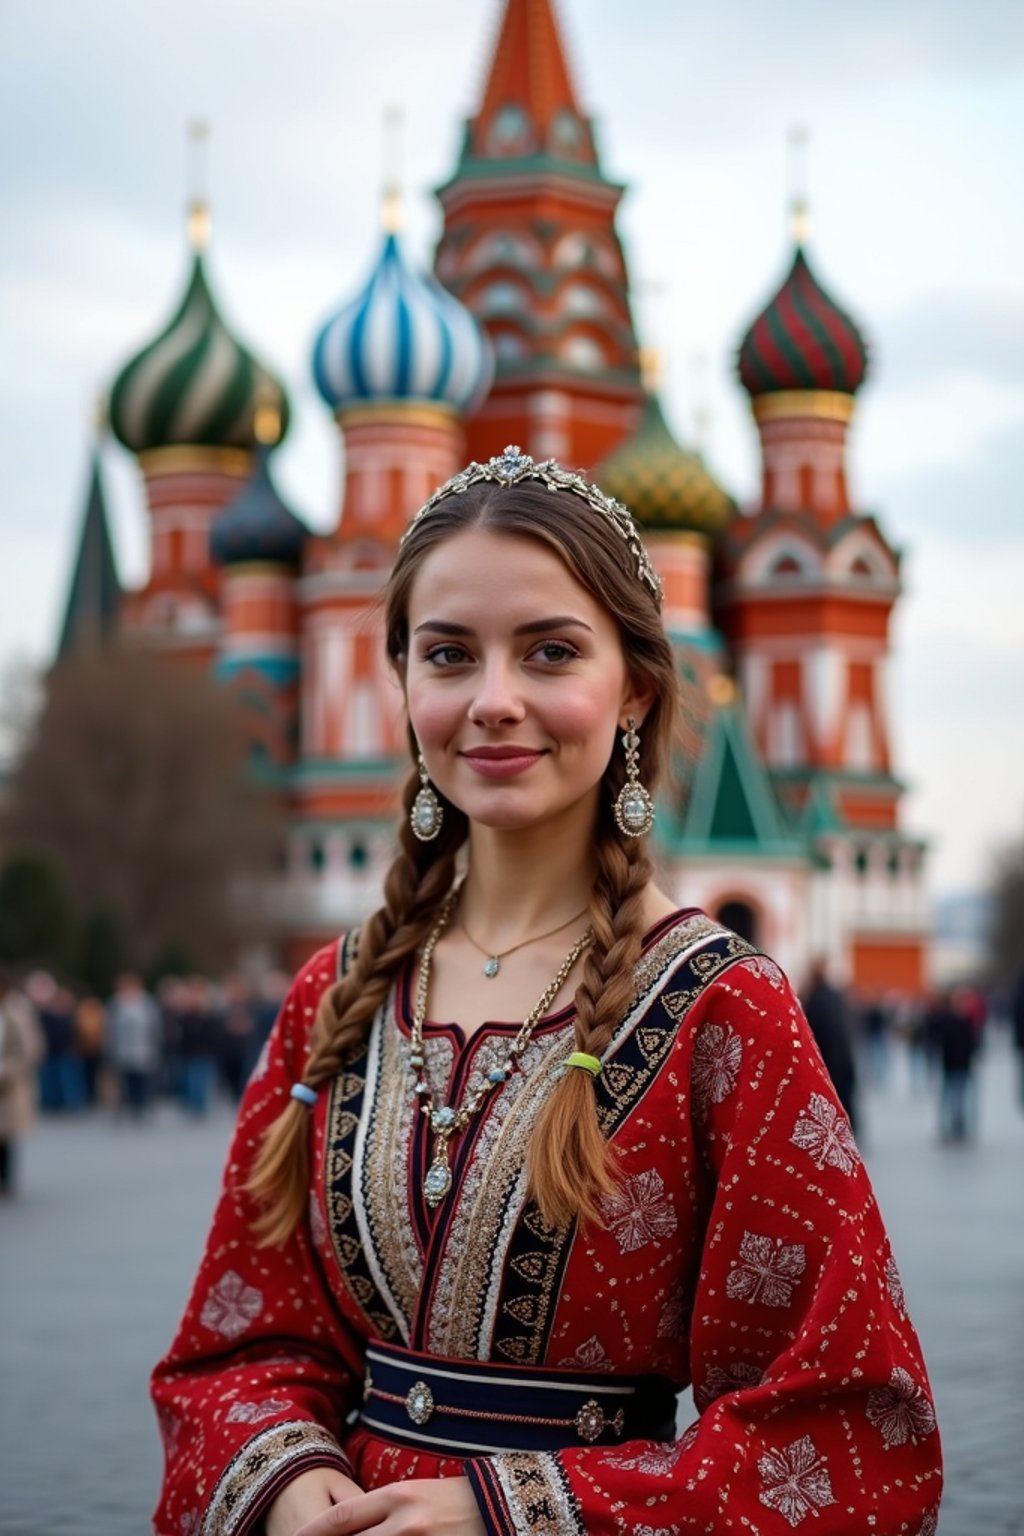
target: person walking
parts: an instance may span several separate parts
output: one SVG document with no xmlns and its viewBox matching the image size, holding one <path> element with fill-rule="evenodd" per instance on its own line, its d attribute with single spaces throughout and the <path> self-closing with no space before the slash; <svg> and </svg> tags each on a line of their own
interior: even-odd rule
<svg viewBox="0 0 1024 1536">
<path fill-rule="evenodd" d="M 928 1035 L 934 1042 L 940 1069 L 940 1139 L 950 1142 L 964 1142 L 976 1127 L 976 1109 L 973 1091 L 973 1072 L 980 1045 L 979 1026 L 960 989 L 941 992 L 927 1022 Z"/>
<path fill-rule="evenodd" d="M 45 1056 L 45 1039 L 32 1006 L 26 997 L 14 987 L 8 973 L 0 970 L 0 1197 L 9 1198 L 16 1192 L 17 1143 L 32 1129 L 36 1115 L 38 1084 L 38 1070 Z"/>
<path fill-rule="evenodd" d="M 838 1097 L 853 1129 L 857 1130 L 856 1071 L 849 1012 L 842 994 L 828 979 L 825 963 L 819 958 L 812 966 L 805 995 L 802 1000 L 807 1021 Z"/>
<path fill-rule="evenodd" d="M 155 1527 L 160 1536 L 328 1536 L 332 1533 L 575 1536 L 753 1529 L 783 1536 L 805 1519 L 817 1536 L 934 1530 L 941 1483 L 939 1440 L 927 1376 L 892 1253 L 857 1147 L 792 991 L 778 966 L 735 933 L 657 887 L 647 846 L 658 785 L 676 739 L 677 678 L 656 575 L 630 514 L 578 475 L 510 449 L 485 465 L 473 464 L 431 497 L 405 533 L 387 590 L 386 649 L 407 703 L 410 760 L 398 849 L 377 911 L 302 967 L 246 1091 L 204 1257 L 180 1326 L 152 1381 L 167 1459 Z M 699 1418 L 677 1435 L 676 1394 L 692 1380 Z"/>
<path fill-rule="evenodd" d="M 111 1061 L 118 1075 L 121 1107 L 139 1119 L 145 1114 L 161 1063 L 162 1023 L 159 1008 L 137 974 L 127 971 L 117 978 L 115 993 L 108 1006 L 108 1047 Z"/>
</svg>

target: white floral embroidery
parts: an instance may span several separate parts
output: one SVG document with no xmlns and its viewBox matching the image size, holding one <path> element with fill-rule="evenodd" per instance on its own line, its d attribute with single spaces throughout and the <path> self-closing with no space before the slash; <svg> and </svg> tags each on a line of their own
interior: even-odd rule
<svg viewBox="0 0 1024 1536">
<path fill-rule="evenodd" d="M 262 1309 L 263 1297 L 258 1289 L 248 1286 L 237 1272 L 228 1270 L 211 1289 L 204 1303 L 200 1319 L 203 1325 L 229 1339 L 235 1339 L 246 1331 L 250 1323 L 258 1317 Z"/>
<path fill-rule="evenodd" d="M 318 1247 L 326 1244 L 328 1235 L 325 1219 L 318 1200 L 316 1190 L 311 1190 L 309 1198 L 309 1212 L 310 1228 L 314 1243 Z"/>
<path fill-rule="evenodd" d="M 764 1374 L 761 1369 L 754 1365 L 737 1361 L 727 1367 L 711 1366 L 708 1370 L 704 1383 L 695 1393 L 695 1399 L 702 1411 L 721 1396 L 748 1387 L 756 1387 L 764 1380 Z"/>
<path fill-rule="evenodd" d="M 182 1536 L 198 1536 L 200 1528 L 200 1514 L 198 1510 L 189 1510 L 179 1518 L 179 1530 Z"/>
<path fill-rule="evenodd" d="M 679 1527 L 674 1525 L 667 1527 L 656 1527 L 646 1524 L 632 1526 L 633 1536 L 679 1536 Z"/>
<path fill-rule="evenodd" d="M 758 1466 L 765 1488 L 759 1495 L 760 1503 L 781 1514 L 794 1529 L 806 1516 L 836 1502 L 823 1456 L 819 1455 L 810 1437 L 805 1435 L 782 1450 L 772 1450 L 760 1458 Z"/>
<path fill-rule="evenodd" d="M 868 1419 L 881 1433 L 886 1449 L 905 1444 L 909 1438 L 912 1444 L 934 1431 L 936 1427 L 935 1413 L 927 1395 L 906 1370 L 897 1367 L 892 1371 L 888 1386 L 876 1389 L 869 1393 L 866 1412 Z"/>
<path fill-rule="evenodd" d="M 652 1441 L 637 1452 L 628 1456 L 616 1455 L 606 1456 L 604 1460 L 608 1466 L 621 1470 L 636 1471 L 653 1476 L 662 1476 L 675 1467 L 684 1448 L 680 1442 L 661 1444 Z"/>
<path fill-rule="evenodd" d="M 924 1519 L 916 1536 L 935 1536 L 938 1528 L 937 1513 L 929 1513 Z"/>
<path fill-rule="evenodd" d="M 242 1423 L 257 1424 L 280 1413 L 291 1409 L 291 1404 L 286 1401 L 272 1398 L 259 1402 L 235 1401 L 226 1416 L 226 1423 Z"/>
<path fill-rule="evenodd" d="M 613 1364 L 596 1335 L 592 1335 L 588 1340 L 579 1345 L 573 1355 L 563 1358 L 559 1363 L 562 1368 L 589 1370 L 606 1370 L 610 1372 L 614 1369 Z"/>
<path fill-rule="evenodd" d="M 657 1338 L 662 1339 L 678 1337 L 682 1334 L 684 1325 L 684 1292 L 682 1286 L 678 1286 L 671 1292 L 662 1309 L 657 1328 Z"/>
<path fill-rule="evenodd" d="M 767 981 L 774 990 L 781 991 L 785 990 L 786 982 L 784 975 L 776 963 L 765 956 L 757 955 L 743 962 L 744 967 L 756 976 Z"/>
<path fill-rule="evenodd" d="M 663 1179 L 655 1169 L 629 1177 L 616 1193 L 601 1199 L 601 1208 L 610 1229 L 614 1234 L 622 1252 L 634 1252 L 656 1239 L 672 1234 L 677 1228 L 677 1215 L 665 1193 Z"/>
<path fill-rule="evenodd" d="M 726 1293 L 730 1298 L 775 1307 L 788 1306 L 791 1302 L 794 1285 L 806 1268 L 805 1247 L 801 1244 L 786 1245 L 780 1239 L 744 1232 L 740 1247 L 741 1265 L 730 1272 L 726 1282 Z"/>
<path fill-rule="evenodd" d="M 890 1256 L 886 1262 L 885 1269 L 885 1278 L 887 1287 L 894 1306 L 901 1316 L 906 1316 L 906 1304 L 903 1283 L 894 1258 Z"/>
<path fill-rule="evenodd" d="M 719 1104 L 732 1092 L 737 1083 L 742 1055 L 742 1043 L 739 1035 L 729 1026 L 709 1024 L 702 1029 L 695 1042 L 691 1073 L 694 1094 L 699 1105 L 705 1109 L 709 1103 Z"/>
<path fill-rule="evenodd" d="M 843 1111 L 823 1095 L 812 1093 L 808 1107 L 798 1119 L 791 1137 L 791 1142 L 809 1152 L 820 1171 L 826 1165 L 837 1168 L 843 1173 L 849 1175 L 860 1158 L 848 1121 Z"/>
</svg>

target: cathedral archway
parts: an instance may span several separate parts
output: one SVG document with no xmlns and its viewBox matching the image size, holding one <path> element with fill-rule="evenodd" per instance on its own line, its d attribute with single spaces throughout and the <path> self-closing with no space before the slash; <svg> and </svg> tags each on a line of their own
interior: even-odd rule
<svg viewBox="0 0 1024 1536">
<path fill-rule="evenodd" d="M 716 915 L 719 922 L 731 929 L 742 938 L 756 947 L 759 942 L 759 916 L 755 907 L 748 901 L 738 898 L 732 898 L 721 903 L 718 907 Z"/>
</svg>

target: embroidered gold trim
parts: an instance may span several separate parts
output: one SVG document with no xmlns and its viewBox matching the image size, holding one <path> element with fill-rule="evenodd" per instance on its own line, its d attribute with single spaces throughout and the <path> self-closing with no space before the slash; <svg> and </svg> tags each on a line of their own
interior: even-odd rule
<svg viewBox="0 0 1024 1536">
<path fill-rule="evenodd" d="M 202 1536 L 233 1536 L 244 1528 L 248 1516 L 271 1481 L 277 1479 L 283 1468 L 314 1457 L 320 1465 L 328 1461 L 347 1474 L 351 1474 L 351 1465 L 334 1438 L 318 1426 L 302 1419 L 278 1424 L 249 1440 L 224 1471 L 210 1500 L 202 1528 Z"/>
</svg>

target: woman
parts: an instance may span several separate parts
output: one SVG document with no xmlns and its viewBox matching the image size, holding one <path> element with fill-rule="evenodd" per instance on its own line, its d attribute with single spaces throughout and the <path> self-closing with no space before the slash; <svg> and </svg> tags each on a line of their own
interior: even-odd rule
<svg viewBox="0 0 1024 1536">
<path fill-rule="evenodd" d="M 681 911 L 655 886 L 645 846 L 654 790 L 672 742 L 675 672 L 660 616 L 660 587 L 628 514 L 579 477 L 510 450 L 446 484 L 409 525 L 389 584 L 386 643 L 406 697 L 413 761 L 399 855 L 387 876 L 384 905 L 360 931 L 318 953 L 297 978 L 244 1100 L 220 1204 L 189 1308 L 153 1386 L 169 1461 L 157 1531 L 278 1536 L 603 1532 L 656 1536 L 710 1530 L 931 1532 L 940 1491 L 938 1439 L 926 1375 L 892 1256 L 857 1150 L 790 989 L 775 965 L 698 911 Z M 675 1392 L 692 1380 L 701 1418 L 676 1439 Z"/>
<path fill-rule="evenodd" d="M 8 975 L 0 969 L 0 1198 L 14 1196 L 16 1189 L 17 1144 L 32 1128 L 36 1117 L 38 1071 L 45 1053 L 45 1043 L 33 1007 L 23 995 L 14 989 Z"/>
</svg>

